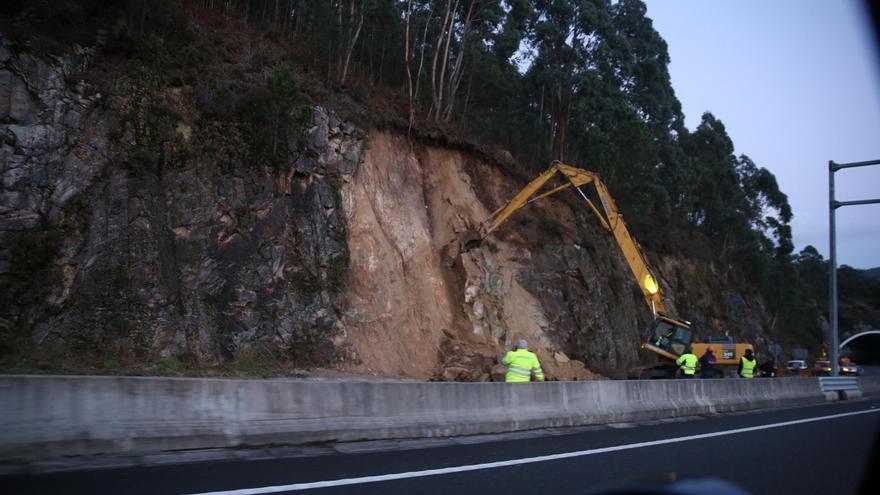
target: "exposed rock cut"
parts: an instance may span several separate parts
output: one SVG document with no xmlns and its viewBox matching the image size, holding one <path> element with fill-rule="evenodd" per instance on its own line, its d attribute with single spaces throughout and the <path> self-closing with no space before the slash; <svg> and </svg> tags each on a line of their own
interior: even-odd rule
<svg viewBox="0 0 880 495">
<path fill-rule="evenodd" d="M 523 265 L 510 261 L 514 249 L 499 243 L 496 252 L 482 247 L 458 257 L 446 251 L 457 235 L 488 216 L 489 211 L 477 198 L 472 178 L 465 170 L 466 156 L 458 151 L 427 147 L 413 149 L 404 137 L 374 131 L 370 136 L 370 146 L 352 180 L 344 185 L 343 194 L 350 234 L 351 274 L 348 291 L 349 308 L 344 322 L 347 333 L 363 362 L 352 369 L 367 372 L 390 372 L 397 375 L 454 380 L 489 380 L 492 367 L 515 339 L 528 337 L 550 376 L 565 379 L 577 377 L 583 379 L 590 375 L 578 361 L 552 359 L 553 354 L 562 355 L 540 302 L 520 285 L 514 274 Z M 504 180 L 498 175 L 491 180 Z"/>
<path fill-rule="evenodd" d="M 504 379 L 498 360 L 518 338 L 527 338 L 550 379 L 588 379 L 618 375 L 627 368 L 653 360 L 638 348 L 650 315 L 616 245 L 577 198 L 555 197 L 522 209 L 478 248 L 460 254 L 457 237 L 483 220 L 524 186 L 523 178 L 466 151 L 412 140 L 393 130 L 362 130 L 320 106 L 311 108 L 309 121 L 273 143 L 271 160 L 253 151 L 253 132 L 242 119 L 217 117 L 203 107 L 205 88 L 179 83 L 173 87 L 119 75 L 107 89 L 76 80 L 96 56 L 96 50 L 79 48 L 52 62 L 13 51 L 0 37 L 0 292 L 0 358 L 32 348 L 98 362 L 149 363 L 172 357 L 193 368 L 246 359 L 283 369 L 320 366 L 348 372 L 423 379 L 479 381 Z M 710 265 L 699 270 L 683 260 L 663 259 L 658 267 L 673 309 L 678 303 L 701 328 L 722 328 L 762 345 L 767 316 L 757 298 L 722 289 L 724 273 Z"/>
</svg>

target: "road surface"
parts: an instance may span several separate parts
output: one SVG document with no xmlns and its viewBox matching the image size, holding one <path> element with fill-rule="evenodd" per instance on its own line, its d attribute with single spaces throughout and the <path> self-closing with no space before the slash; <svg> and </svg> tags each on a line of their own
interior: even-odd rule
<svg viewBox="0 0 880 495">
<path fill-rule="evenodd" d="M 370 451 L 372 443 L 352 444 L 322 450 L 331 454 L 251 460 L 228 460 L 0 477 L 5 493 L 201 494 L 214 492 L 231 495 L 280 493 L 343 494 L 508 494 L 513 493 L 582 494 L 672 479 L 710 478 L 730 481 L 751 494 L 849 494 L 868 489 L 863 483 L 870 463 L 876 463 L 880 400 L 866 400 L 788 409 L 587 428 L 548 430 L 535 433 L 457 439 L 429 448 Z"/>
</svg>

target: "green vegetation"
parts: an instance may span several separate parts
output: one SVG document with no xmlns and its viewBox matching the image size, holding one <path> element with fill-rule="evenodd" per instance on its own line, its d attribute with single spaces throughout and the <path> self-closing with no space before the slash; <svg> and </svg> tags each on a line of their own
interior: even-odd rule
<svg viewBox="0 0 880 495">
<path fill-rule="evenodd" d="M 258 162 L 278 166 L 289 162 L 289 156 L 292 151 L 288 142 L 289 136 L 299 136 L 310 115 L 307 100 L 294 79 L 291 67 L 285 63 L 275 67 L 267 78 L 265 86 L 255 88 L 245 96 L 239 117 L 247 124 L 251 150 Z"/>
<path fill-rule="evenodd" d="M 0 18 L 4 32 L 12 38 L 15 43 L 27 44 L 29 51 L 55 53 L 65 50 L 68 44 L 76 43 L 86 46 L 93 43 L 96 30 L 101 29 L 107 33 L 106 53 L 111 56 L 153 62 L 168 61 L 183 46 L 188 42 L 187 21 L 178 0 L 6 0 L 0 4 Z"/>
<path fill-rule="evenodd" d="M 152 373 L 159 376 L 177 376 L 181 374 L 182 370 L 182 364 L 176 357 L 170 356 L 159 361 L 155 366 Z"/>
<path fill-rule="evenodd" d="M 781 307 L 774 305 L 780 312 L 779 318 L 783 325 L 779 328 L 782 339 L 817 351 L 825 339 L 823 328 L 819 323 L 821 318 L 828 314 L 829 261 L 824 259 L 813 246 L 807 246 L 799 253 L 793 257 L 793 263 L 788 271 L 776 274 L 782 284 L 777 289 L 779 299 L 789 301 L 788 305 Z M 867 326 L 876 326 L 875 322 L 880 321 L 880 279 L 871 277 L 868 271 L 858 270 L 845 265 L 839 267 L 837 272 L 839 315 L 839 324 L 841 329 L 850 329 Z"/>
</svg>

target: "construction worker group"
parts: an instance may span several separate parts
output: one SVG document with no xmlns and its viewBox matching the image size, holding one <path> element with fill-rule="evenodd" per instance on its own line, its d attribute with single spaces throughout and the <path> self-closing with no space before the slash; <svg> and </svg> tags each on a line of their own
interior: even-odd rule
<svg viewBox="0 0 880 495">
<path fill-rule="evenodd" d="M 528 350 L 528 342 L 524 339 L 519 339 L 514 350 L 507 352 L 501 362 L 508 367 L 505 379 L 506 382 L 519 383 L 545 380 L 544 374 L 537 356 Z M 674 362 L 679 368 L 681 378 L 695 378 L 699 363 L 701 378 L 715 378 L 715 359 L 713 346 L 708 346 L 704 355 L 699 358 L 693 353 L 692 349 L 689 345 L 685 352 Z M 740 360 L 737 373 L 739 377 L 749 379 L 754 378 L 757 365 L 757 361 L 751 349 L 746 349 L 744 356 Z"/>
<path fill-rule="evenodd" d="M 679 366 L 680 376 L 687 379 L 695 377 L 697 370 L 698 362 L 700 366 L 700 373 L 702 378 L 715 378 L 715 368 L 716 359 L 714 355 L 714 350 L 712 346 L 708 346 L 705 354 L 698 359 L 689 345 L 685 352 L 676 360 L 675 364 Z M 740 360 L 737 373 L 739 377 L 749 379 L 754 378 L 757 365 L 757 361 L 753 353 L 752 349 L 746 349 L 744 356 Z"/>
</svg>

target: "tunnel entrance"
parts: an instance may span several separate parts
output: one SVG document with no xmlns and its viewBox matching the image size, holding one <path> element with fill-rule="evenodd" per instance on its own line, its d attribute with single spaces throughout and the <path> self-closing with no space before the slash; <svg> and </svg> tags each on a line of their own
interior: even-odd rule
<svg viewBox="0 0 880 495">
<path fill-rule="evenodd" d="M 880 365 L 880 330 L 876 329 L 872 329 L 854 334 L 843 341 L 840 345 L 841 351 L 856 363 Z"/>
</svg>

